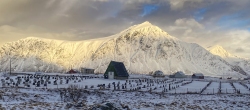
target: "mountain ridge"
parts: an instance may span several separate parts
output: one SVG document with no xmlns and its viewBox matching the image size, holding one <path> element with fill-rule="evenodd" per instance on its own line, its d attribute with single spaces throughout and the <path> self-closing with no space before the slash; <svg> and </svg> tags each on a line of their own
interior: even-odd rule
<svg viewBox="0 0 250 110">
<path fill-rule="evenodd" d="M 250 60 L 248 58 L 244 58 L 233 55 L 227 51 L 221 46 L 219 45 L 214 45 L 216 46 L 211 46 L 206 49 L 212 53 L 212 54 L 217 55 L 221 57 L 231 64 L 232 65 L 233 65 L 238 68 L 243 68 L 241 69 L 248 73 L 250 72 Z"/>
<path fill-rule="evenodd" d="M 177 71 L 183 71 L 188 74 L 200 72 L 210 76 L 217 76 L 222 77 L 225 72 L 228 76 L 239 77 L 244 77 L 247 73 L 238 66 L 236 70 L 234 65 L 232 65 L 219 56 L 216 56 L 212 54 L 207 50 L 197 44 L 184 42 L 170 35 L 158 27 L 148 22 L 145 22 L 141 24 L 132 26 L 117 34 L 103 38 L 72 42 L 49 39 L 41 39 L 39 38 L 35 39 L 31 38 L 27 39 L 23 39 L 6 44 L 0 49 L 0 66 L 3 71 L 8 69 L 8 52 L 11 52 L 13 62 L 12 63 L 14 71 L 39 71 L 37 70 L 48 72 L 65 72 L 71 68 L 78 68 L 83 67 L 94 68 L 96 73 L 102 73 L 106 70 L 107 66 L 111 60 L 124 62 L 125 65 L 130 73 L 142 73 L 146 74 L 153 71 L 160 70 L 167 74 L 171 74 Z"/>
</svg>

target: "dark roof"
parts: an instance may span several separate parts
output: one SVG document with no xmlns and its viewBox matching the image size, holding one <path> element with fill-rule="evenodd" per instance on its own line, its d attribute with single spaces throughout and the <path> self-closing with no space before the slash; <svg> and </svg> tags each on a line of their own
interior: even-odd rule
<svg viewBox="0 0 250 110">
<path fill-rule="evenodd" d="M 192 75 L 197 76 L 205 76 L 201 73 L 195 73 Z"/>
<path fill-rule="evenodd" d="M 121 77 L 125 77 L 129 76 L 129 75 L 126 69 L 124 64 L 121 62 L 111 61 L 110 64 L 113 65 L 114 69 L 115 68 L 117 75 L 117 76 Z"/>
<path fill-rule="evenodd" d="M 94 70 L 93 68 L 80 68 L 83 69 Z"/>
<path fill-rule="evenodd" d="M 176 72 L 175 74 L 179 73 L 181 75 L 185 76 L 185 74 L 181 71 Z"/>
<path fill-rule="evenodd" d="M 78 71 L 74 69 L 70 69 L 72 70 L 68 71 L 68 73 L 78 73 Z"/>
</svg>

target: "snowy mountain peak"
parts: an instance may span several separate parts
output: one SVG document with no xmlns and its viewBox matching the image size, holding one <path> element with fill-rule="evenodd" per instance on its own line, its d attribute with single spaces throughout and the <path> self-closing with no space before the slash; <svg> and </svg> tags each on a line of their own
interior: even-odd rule
<svg viewBox="0 0 250 110">
<path fill-rule="evenodd" d="M 143 22 L 143 23 L 132 26 L 118 34 L 123 35 L 129 35 L 133 37 L 138 36 L 142 36 L 153 37 L 157 38 L 164 37 L 170 39 L 178 39 L 176 38 L 171 36 L 166 32 L 157 26 L 154 25 L 147 21 Z"/>
<path fill-rule="evenodd" d="M 216 46 L 212 46 L 208 47 L 208 52 L 209 50 L 212 54 L 217 55 L 223 58 L 234 57 L 236 56 L 234 56 L 227 51 L 221 46 L 219 45 L 214 45 Z"/>
<path fill-rule="evenodd" d="M 154 26 L 148 21 L 146 21 L 140 24 L 137 25 L 142 26 L 144 25 L 145 27 L 147 25 L 148 26 L 152 25 L 150 26 Z"/>
<path fill-rule="evenodd" d="M 28 40 L 35 39 L 40 39 L 36 37 L 25 37 L 27 38 L 23 38 Z"/>
<path fill-rule="evenodd" d="M 151 24 L 150 22 L 146 21 L 140 24 L 135 25 L 129 28 L 131 30 L 138 30 L 151 31 L 158 31 L 156 30 L 160 31 L 158 30 L 162 31 L 164 30 L 162 30 L 158 27 L 156 26 Z"/>
</svg>

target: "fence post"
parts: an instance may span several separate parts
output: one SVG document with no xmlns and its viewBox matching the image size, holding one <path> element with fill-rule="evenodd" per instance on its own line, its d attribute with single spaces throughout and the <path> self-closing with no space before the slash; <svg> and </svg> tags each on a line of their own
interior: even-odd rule
<svg viewBox="0 0 250 110">
<path fill-rule="evenodd" d="M 213 95 L 214 93 L 214 87 L 213 89 Z"/>
<path fill-rule="evenodd" d="M 226 95 L 227 93 L 227 87 L 226 89 Z"/>
</svg>

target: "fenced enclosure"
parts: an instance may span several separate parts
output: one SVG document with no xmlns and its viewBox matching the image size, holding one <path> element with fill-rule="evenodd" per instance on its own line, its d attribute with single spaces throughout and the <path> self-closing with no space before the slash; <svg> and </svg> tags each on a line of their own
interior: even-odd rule
<svg viewBox="0 0 250 110">
<path fill-rule="evenodd" d="M 250 94 L 250 82 L 244 81 L 231 81 L 221 80 L 223 81 L 217 80 L 206 80 L 196 79 L 194 80 L 189 78 L 181 79 L 159 78 L 136 78 L 124 80 L 115 80 L 105 79 L 100 76 L 72 76 L 40 75 L 22 75 L 24 76 L 2 77 L 0 79 L 0 87 L 5 88 L 35 88 L 54 89 L 67 88 L 73 86 L 80 88 L 80 89 L 91 90 L 106 91 L 104 90 L 119 91 L 124 91 L 137 92 L 135 91 L 144 92 L 156 93 L 173 94 Z"/>
</svg>

